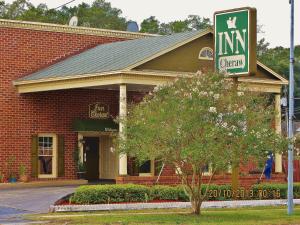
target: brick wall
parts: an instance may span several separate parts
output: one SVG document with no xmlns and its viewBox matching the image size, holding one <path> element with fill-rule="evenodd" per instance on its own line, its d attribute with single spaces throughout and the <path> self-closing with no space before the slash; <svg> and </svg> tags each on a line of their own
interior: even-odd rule
<svg viewBox="0 0 300 225">
<path fill-rule="evenodd" d="M 128 176 L 126 177 L 117 177 L 116 182 L 118 184 L 123 184 L 130 183 L 148 185 L 160 184 L 161 185 L 168 185 L 172 186 L 181 184 L 181 181 L 178 176 L 171 176 L 166 175 L 168 176 L 161 176 L 157 183 L 157 176 L 151 177 Z M 252 186 L 253 185 L 258 183 L 260 179 L 260 175 L 256 174 L 257 175 L 251 175 L 239 176 L 239 185 L 242 187 L 248 188 Z M 211 182 L 212 184 L 225 185 L 230 185 L 231 183 L 231 175 L 227 174 L 222 174 L 224 175 L 215 175 Z M 286 183 L 286 178 L 284 174 L 273 174 L 271 180 L 266 180 L 264 176 L 262 178 L 260 182 L 263 183 Z M 204 183 L 208 183 L 210 179 L 210 177 L 205 175 L 202 179 L 203 184 Z"/>
<path fill-rule="evenodd" d="M 11 156 L 15 156 L 16 160 L 12 169 L 17 173 L 20 164 L 25 164 L 30 172 L 31 170 L 30 156 L 31 140 L 31 135 L 43 132 L 61 134 L 65 136 L 66 151 L 65 156 L 65 178 L 74 178 L 74 165 L 72 159 L 72 152 L 77 139 L 77 134 L 71 131 L 71 124 L 74 118 L 86 118 L 88 115 L 88 104 L 96 101 L 100 101 L 109 104 L 113 115 L 117 115 L 118 105 L 118 92 L 114 91 L 92 90 L 80 90 L 82 89 L 38 93 L 32 94 L 18 94 L 12 83 L 12 81 L 38 70 L 64 58 L 100 44 L 105 43 L 124 40 L 119 38 L 104 37 L 92 35 L 85 35 L 31 30 L 11 28 L 0 28 L 0 119 L 0 171 L 8 172 L 5 163 Z"/>
</svg>

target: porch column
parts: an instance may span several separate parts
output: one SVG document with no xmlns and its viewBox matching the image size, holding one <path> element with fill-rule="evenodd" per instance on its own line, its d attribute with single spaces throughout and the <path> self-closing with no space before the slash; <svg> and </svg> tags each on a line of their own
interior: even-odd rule
<svg viewBox="0 0 300 225">
<path fill-rule="evenodd" d="M 119 105 L 119 116 L 121 119 L 126 117 L 127 113 L 127 95 L 126 84 L 120 84 Z M 127 174 L 127 155 L 125 154 L 120 154 L 119 157 L 119 175 L 124 176 L 128 175 Z M 119 135 L 124 137 L 123 130 L 124 132 L 124 125 L 121 121 L 119 124 Z"/>
<path fill-rule="evenodd" d="M 280 94 L 275 94 L 275 129 L 276 133 L 281 134 L 281 98 Z M 282 173 L 282 154 L 278 153 L 276 153 L 275 156 L 275 172 L 278 173 Z"/>
</svg>

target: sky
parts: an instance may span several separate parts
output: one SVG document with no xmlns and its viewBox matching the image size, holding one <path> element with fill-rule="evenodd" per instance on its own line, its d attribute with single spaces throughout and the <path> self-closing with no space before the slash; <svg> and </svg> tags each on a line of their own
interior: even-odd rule
<svg viewBox="0 0 300 225">
<path fill-rule="evenodd" d="M 215 11 L 248 6 L 257 8 L 257 23 L 263 26 L 262 29 L 264 33 L 258 35 L 258 39 L 265 37 L 272 47 L 280 46 L 289 47 L 290 43 L 290 9 L 289 0 L 210 0 L 206 1 L 202 0 L 106 0 L 107 2 L 111 2 L 112 6 L 121 9 L 123 13 L 122 16 L 128 20 L 130 19 L 136 21 L 140 24 L 144 19 L 154 15 L 160 22 L 168 22 L 187 18 L 187 16 L 192 14 L 210 18 L 213 22 L 213 15 Z M 300 46 L 300 1 L 295 0 L 295 44 Z M 35 5 L 42 3 L 46 3 L 49 8 L 57 7 L 71 0 L 29 0 Z M 70 6 L 79 4 L 80 2 L 92 3 L 94 0 L 75 0 Z M 11 3 L 14 0 L 6 0 L 7 3 Z"/>
</svg>

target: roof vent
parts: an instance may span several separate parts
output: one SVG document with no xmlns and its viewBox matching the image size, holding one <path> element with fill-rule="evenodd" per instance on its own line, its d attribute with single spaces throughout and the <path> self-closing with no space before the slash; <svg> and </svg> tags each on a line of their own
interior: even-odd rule
<svg viewBox="0 0 300 225">
<path fill-rule="evenodd" d="M 133 21 L 129 21 L 127 24 L 127 31 L 134 32 L 139 32 L 139 27 L 137 23 L 138 22 Z"/>
</svg>

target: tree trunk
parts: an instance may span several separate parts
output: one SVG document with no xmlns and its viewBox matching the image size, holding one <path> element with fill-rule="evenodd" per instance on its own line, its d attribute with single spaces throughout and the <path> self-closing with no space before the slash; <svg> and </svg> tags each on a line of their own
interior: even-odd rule
<svg viewBox="0 0 300 225">
<path fill-rule="evenodd" d="M 193 214 L 197 215 L 201 215 L 201 208 L 202 202 L 199 198 L 199 197 L 192 196 L 191 200 L 192 210 Z"/>
<path fill-rule="evenodd" d="M 236 162 L 231 165 L 233 165 L 232 170 L 231 178 L 232 192 L 233 193 L 232 198 L 233 200 L 237 200 L 237 194 L 239 186 L 239 163 L 236 163 Z"/>
</svg>

